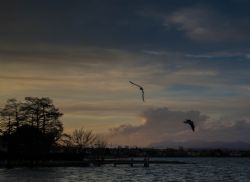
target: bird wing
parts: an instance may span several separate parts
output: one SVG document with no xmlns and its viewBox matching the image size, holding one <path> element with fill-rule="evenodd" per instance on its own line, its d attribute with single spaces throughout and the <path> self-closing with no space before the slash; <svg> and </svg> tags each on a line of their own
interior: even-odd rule
<svg viewBox="0 0 250 182">
<path fill-rule="evenodd" d="M 144 88 L 143 87 L 131 81 L 129 81 L 130 83 L 140 88 Z"/>
<path fill-rule="evenodd" d="M 190 122 L 190 125 L 193 131 L 195 131 L 195 126 L 193 122 Z"/>
<path fill-rule="evenodd" d="M 192 120 L 188 120 L 184 121 L 185 124 L 189 124 L 192 130 L 195 131 L 195 126 Z"/>
<path fill-rule="evenodd" d="M 144 103 L 144 91 L 143 87 L 131 81 L 129 81 L 130 83 L 138 87 L 139 87 L 139 88 L 142 92 L 142 99 Z"/>
<path fill-rule="evenodd" d="M 144 103 L 144 92 L 142 88 L 142 99 Z"/>
</svg>

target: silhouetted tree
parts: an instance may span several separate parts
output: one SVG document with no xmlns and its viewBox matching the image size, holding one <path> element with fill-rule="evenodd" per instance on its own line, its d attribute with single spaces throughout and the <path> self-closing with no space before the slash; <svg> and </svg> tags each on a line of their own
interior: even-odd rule
<svg viewBox="0 0 250 182">
<path fill-rule="evenodd" d="M 41 98 L 33 97 L 26 97 L 23 102 L 17 102 L 16 99 L 9 99 L 4 107 L 0 112 L 1 116 L 1 123 L 0 128 L 2 131 L 4 140 L 7 144 L 9 153 L 30 154 L 31 152 L 40 153 L 44 153 L 48 152 L 52 145 L 60 138 L 63 131 L 63 127 L 61 121 L 59 120 L 62 115 L 59 111 L 53 104 L 52 100 L 46 97 Z"/>
<path fill-rule="evenodd" d="M 103 149 L 107 148 L 107 141 L 101 138 L 103 137 L 99 136 L 95 138 L 97 139 L 96 140 L 94 146 L 96 148 Z"/>
<path fill-rule="evenodd" d="M 107 146 L 107 142 L 100 136 L 97 136 L 95 142 L 94 146 L 95 154 L 94 153 L 96 160 L 97 158 L 98 164 L 99 165 L 100 165 L 104 162 L 104 158 Z"/>
<path fill-rule="evenodd" d="M 26 122 L 30 124 L 43 132 L 43 133 L 48 134 L 54 133 L 55 135 L 55 140 L 56 140 L 61 137 L 60 136 L 62 132 L 62 124 L 59 119 L 62 115 L 63 114 L 59 112 L 59 109 L 54 106 L 52 100 L 48 98 L 27 97 L 26 96 L 23 106 L 23 110 L 25 110 L 26 120 Z"/>
<path fill-rule="evenodd" d="M 71 141 L 73 146 L 77 147 L 80 152 L 89 147 L 92 147 L 94 144 L 97 138 L 95 134 L 90 130 L 85 130 L 82 128 L 78 129 L 75 129 L 72 134 L 71 137 Z"/>
<path fill-rule="evenodd" d="M 4 108 L 2 108 L 0 112 L 1 118 L 1 125 L 0 125 L 2 132 L 9 135 L 13 133 L 20 125 L 24 118 L 23 117 L 21 114 L 21 104 L 19 101 L 18 103 L 16 99 L 8 99 L 6 104 Z"/>
</svg>

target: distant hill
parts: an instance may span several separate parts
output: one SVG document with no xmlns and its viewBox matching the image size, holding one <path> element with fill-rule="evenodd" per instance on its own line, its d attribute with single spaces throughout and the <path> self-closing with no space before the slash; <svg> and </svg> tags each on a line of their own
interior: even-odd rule
<svg viewBox="0 0 250 182">
<path fill-rule="evenodd" d="M 171 142 L 167 141 L 163 142 L 155 143 L 150 144 L 149 147 L 158 148 L 177 148 L 182 147 L 186 148 L 199 149 L 223 149 L 246 150 L 250 150 L 250 143 L 246 142 L 239 141 L 233 142 L 214 141 L 208 141 L 194 140 L 196 141 L 178 142 Z"/>
</svg>

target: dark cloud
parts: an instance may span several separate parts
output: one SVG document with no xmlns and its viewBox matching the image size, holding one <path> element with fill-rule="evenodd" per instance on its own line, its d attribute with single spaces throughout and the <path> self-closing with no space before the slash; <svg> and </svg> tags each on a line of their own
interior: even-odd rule
<svg viewBox="0 0 250 182">
<path fill-rule="evenodd" d="M 184 124 L 183 121 L 187 119 L 191 119 L 194 120 L 198 128 L 209 118 L 205 115 L 201 115 L 199 111 L 189 111 L 185 112 L 181 111 L 172 111 L 165 107 L 161 108 L 149 109 L 141 114 L 141 118 L 143 118 L 144 123 L 138 126 L 128 125 L 122 125 L 118 128 L 114 128 L 110 130 L 111 134 L 116 136 L 119 138 L 120 136 L 125 137 L 129 135 L 134 137 L 133 144 L 141 145 L 140 144 L 141 141 L 143 145 L 152 143 L 152 142 L 161 140 L 166 137 L 168 138 L 169 136 L 174 135 L 178 132 L 191 131 L 190 127 Z"/>
<path fill-rule="evenodd" d="M 175 25 L 178 31 L 183 31 L 189 38 L 200 41 L 216 42 L 227 41 L 231 42 L 234 41 L 248 41 L 249 39 L 248 33 L 250 30 L 249 16 L 245 17 L 231 17 L 231 15 L 224 14 L 213 9 L 209 7 L 198 6 L 189 7 L 180 9 L 170 15 L 165 17 L 165 26 Z"/>
<path fill-rule="evenodd" d="M 221 125 L 215 126 L 211 128 L 202 128 L 200 132 L 200 139 L 211 141 L 228 141 L 226 142 L 233 141 L 241 141 L 248 142 L 248 138 L 250 137 L 249 131 L 250 127 L 250 122 L 246 120 L 237 120 L 230 123 L 229 125 L 230 122 L 227 123 L 227 125 Z"/>
<path fill-rule="evenodd" d="M 85 73 L 96 72 L 96 70 L 103 72 L 107 72 L 111 70 L 111 66 L 112 64 L 112 69 L 123 66 L 120 64 L 133 65 L 138 67 L 142 61 L 143 57 L 142 55 L 137 54 L 123 50 L 94 47 L 58 45 L 50 45 L 46 44 L 36 45 L 23 44 L 25 45 L 17 44 L 15 45 L 8 44 L 0 46 L 0 55 L 1 63 L 2 67 L 12 67 L 16 65 L 20 66 L 20 73 L 23 70 L 31 70 L 31 66 L 34 72 L 43 70 L 45 72 L 53 70 L 56 72 L 59 70 L 69 72 L 74 68 L 75 73 L 84 71 Z M 3 71 L 2 74 L 3 75 L 5 71 Z M 56 73 L 54 76 L 57 77 Z M 143 65 L 147 65 L 146 63 Z"/>
<path fill-rule="evenodd" d="M 149 145 L 154 143 L 156 147 L 157 146 L 172 146 L 175 144 L 185 144 L 185 142 L 187 146 L 197 141 L 212 142 L 222 141 L 220 142 L 238 142 L 236 141 L 248 142 L 249 135 L 250 123 L 246 120 L 219 120 L 211 121 L 211 119 L 208 120 L 208 116 L 202 114 L 198 111 L 190 111 L 186 112 L 182 111 L 172 111 L 167 108 L 159 108 L 155 109 L 151 109 L 147 110 L 141 114 L 141 117 L 144 118 L 144 123 L 138 126 L 128 125 L 121 125 L 120 127 L 114 128 L 110 130 L 112 137 L 111 141 L 116 142 L 120 141 L 125 144 L 142 145 Z M 182 122 L 187 118 L 194 120 L 196 127 L 196 131 L 193 133 L 189 127 Z M 125 140 L 123 139 L 129 137 L 134 139 L 131 141 Z"/>
<path fill-rule="evenodd" d="M 78 45 L 106 47 L 112 47 L 137 50 L 143 48 L 166 48 L 164 49 L 183 51 L 191 50 L 195 47 L 196 51 L 202 50 L 213 49 L 214 44 L 210 45 L 195 42 L 192 40 L 213 40 L 217 43 L 221 40 L 238 40 L 243 41 L 247 44 L 249 28 L 249 3 L 245 2 L 227 1 L 207 1 L 191 0 L 183 1 L 161 0 L 156 2 L 148 0 L 125 1 L 125 0 L 116 1 L 112 0 L 104 1 L 97 0 L 77 1 L 73 3 L 65 0 L 60 0 L 50 1 L 46 0 L 39 2 L 10 0 L 12 1 L 2 1 L 0 8 L 0 21 L 1 25 L 0 36 L 2 43 L 18 43 L 39 44 L 43 43 L 56 44 Z M 221 44 L 215 48 L 233 46 L 226 44 Z M 173 25 L 175 28 L 166 28 L 161 25 Z M 242 42 L 233 47 L 242 47 Z M 192 39 L 187 41 L 185 34 Z"/>
<path fill-rule="evenodd" d="M 165 42 L 165 45 L 158 41 L 159 48 L 165 47 L 163 48 L 170 50 L 177 50 L 183 52 L 192 52 L 196 54 L 205 54 L 211 51 L 223 51 L 227 50 L 227 52 L 245 49 L 249 44 L 249 38 L 248 33 L 250 29 L 249 18 L 249 2 L 237 2 L 233 0 L 225 1 L 188 1 L 176 3 L 169 1 L 169 5 L 160 7 L 154 6 L 145 10 L 142 15 L 151 19 L 155 19 L 157 22 L 162 24 L 162 29 L 164 29 L 164 33 L 160 32 L 159 34 Z"/>
</svg>

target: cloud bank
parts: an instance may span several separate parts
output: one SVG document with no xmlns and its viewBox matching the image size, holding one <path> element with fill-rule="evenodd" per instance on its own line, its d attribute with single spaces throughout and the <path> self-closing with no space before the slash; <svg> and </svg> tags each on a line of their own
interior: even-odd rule
<svg viewBox="0 0 250 182">
<path fill-rule="evenodd" d="M 113 143 L 119 143 L 131 145 L 142 146 L 172 147 L 177 147 L 178 144 L 186 146 L 194 146 L 201 145 L 202 142 L 206 143 L 213 142 L 225 142 L 223 143 L 232 142 L 248 142 L 250 125 L 248 119 L 233 120 L 228 118 L 213 119 L 204 114 L 202 114 L 198 111 L 176 111 L 170 110 L 165 107 L 159 108 L 149 109 L 143 112 L 140 116 L 143 122 L 142 124 L 136 126 L 132 125 L 122 125 L 118 127 L 110 129 L 110 141 Z M 195 123 L 196 127 L 196 131 L 192 132 L 189 126 L 184 124 L 183 121 L 186 119 L 192 119 Z"/>
</svg>

